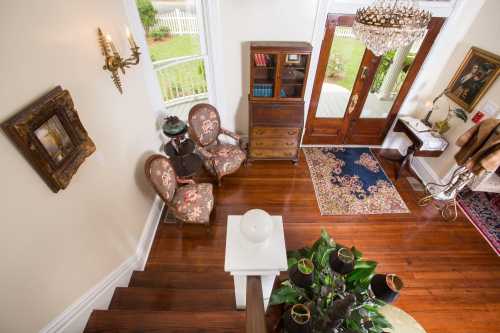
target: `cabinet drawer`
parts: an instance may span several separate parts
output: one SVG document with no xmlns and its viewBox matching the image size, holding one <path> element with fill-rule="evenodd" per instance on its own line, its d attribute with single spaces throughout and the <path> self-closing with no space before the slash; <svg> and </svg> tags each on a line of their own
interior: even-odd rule
<svg viewBox="0 0 500 333">
<path fill-rule="evenodd" d="M 275 104 L 262 104 L 254 103 L 251 107 L 252 117 L 253 121 L 257 123 L 263 123 L 280 124 L 287 123 L 291 125 L 302 124 L 304 111 L 302 105 Z"/>
<path fill-rule="evenodd" d="M 279 138 L 255 138 L 251 143 L 251 147 L 256 148 L 272 148 L 279 149 L 296 148 L 298 145 L 297 135 L 296 137 L 284 138 L 285 139 Z"/>
<path fill-rule="evenodd" d="M 253 139 L 262 138 L 282 138 L 284 139 L 293 138 L 297 139 L 300 132 L 300 128 L 284 127 L 253 127 L 252 132 Z"/>
<path fill-rule="evenodd" d="M 251 148 L 250 151 L 250 156 L 253 158 L 292 158 L 296 156 L 297 154 L 297 150 L 296 148 L 290 149 L 282 149 L 260 148 Z"/>
</svg>

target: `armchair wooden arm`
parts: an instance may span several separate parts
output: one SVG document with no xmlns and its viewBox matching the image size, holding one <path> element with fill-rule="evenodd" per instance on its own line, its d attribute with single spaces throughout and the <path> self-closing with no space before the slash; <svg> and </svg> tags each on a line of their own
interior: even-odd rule
<svg viewBox="0 0 500 333">
<path fill-rule="evenodd" d="M 196 184 L 194 180 L 190 179 L 186 179 L 180 178 L 176 176 L 176 180 L 178 184 Z"/>
<path fill-rule="evenodd" d="M 241 136 L 237 134 L 236 133 L 229 130 L 221 127 L 220 130 L 220 134 L 223 134 L 232 138 L 238 142 L 238 144 L 240 144 Z"/>
<path fill-rule="evenodd" d="M 211 160 L 213 158 L 213 154 L 208 151 L 203 147 L 201 146 L 197 146 L 197 149 L 200 154 L 205 158 L 209 160 Z"/>
</svg>

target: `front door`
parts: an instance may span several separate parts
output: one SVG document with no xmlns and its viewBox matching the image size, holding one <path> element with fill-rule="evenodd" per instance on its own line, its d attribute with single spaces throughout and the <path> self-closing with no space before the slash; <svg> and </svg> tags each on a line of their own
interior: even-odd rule
<svg viewBox="0 0 500 333">
<path fill-rule="evenodd" d="M 387 53 L 378 57 L 365 48 L 364 44 L 354 36 L 352 29 L 354 15 L 343 15 L 329 14 L 327 18 L 324 37 L 321 48 L 307 119 L 303 144 L 344 144 L 377 145 L 382 143 L 404 100 L 420 68 L 444 22 L 444 18 L 433 18 L 424 37 L 405 47 Z"/>
</svg>

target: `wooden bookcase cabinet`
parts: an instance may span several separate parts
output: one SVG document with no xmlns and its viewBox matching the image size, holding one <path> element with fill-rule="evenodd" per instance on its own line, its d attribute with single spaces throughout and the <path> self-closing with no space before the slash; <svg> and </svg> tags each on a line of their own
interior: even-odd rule
<svg viewBox="0 0 500 333">
<path fill-rule="evenodd" d="M 249 161 L 258 160 L 290 160 L 297 164 L 299 157 L 300 140 L 304 123 L 304 92 L 306 86 L 312 48 L 309 43 L 301 42 L 251 42 L 250 47 L 250 77 L 249 108 Z"/>
</svg>

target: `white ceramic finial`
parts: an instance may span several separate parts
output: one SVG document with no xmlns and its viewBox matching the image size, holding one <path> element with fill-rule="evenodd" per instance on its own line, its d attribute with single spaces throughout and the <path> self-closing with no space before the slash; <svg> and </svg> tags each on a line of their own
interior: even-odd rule
<svg viewBox="0 0 500 333">
<path fill-rule="evenodd" d="M 271 217 L 268 213 L 263 210 L 259 209 L 253 209 L 248 211 L 242 216 L 240 224 L 240 230 L 246 239 L 253 243 L 259 244 L 265 242 L 269 238 L 270 238 L 274 230 L 274 225 L 273 221 Z"/>
</svg>

